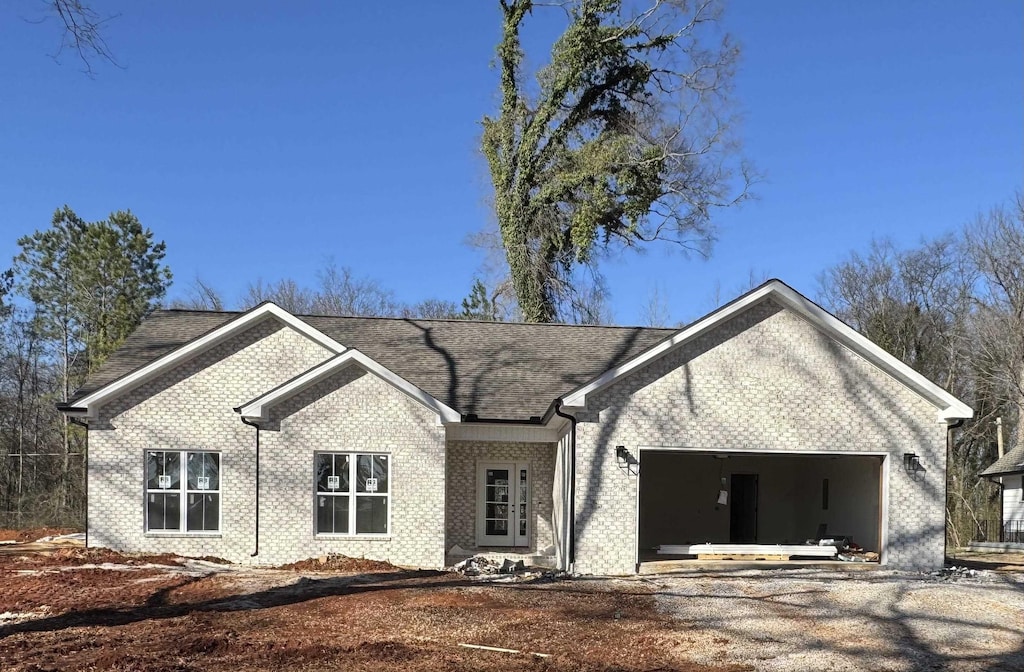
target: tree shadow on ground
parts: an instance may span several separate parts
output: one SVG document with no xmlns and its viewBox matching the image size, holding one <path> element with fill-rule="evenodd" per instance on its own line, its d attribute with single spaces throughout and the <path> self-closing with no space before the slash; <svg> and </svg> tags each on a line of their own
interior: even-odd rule
<svg viewBox="0 0 1024 672">
<path fill-rule="evenodd" d="M 221 612 L 252 611 L 292 605 L 326 597 L 351 595 L 389 590 L 450 588 L 475 585 L 470 579 L 440 571 L 403 570 L 394 572 L 314 578 L 302 577 L 296 582 L 251 593 L 236 594 L 194 602 L 172 604 L 167 601 L 172 592 L 206 577 L 189 577 L 177 584 L 162 588 L 149 597 L 143 605 L 124 608 L 87 609 L 8 625 L 0 627 L 0 639 L 19 633 L 52 632 L 80 626 L 121 626 L 144 621 L 170 619 L 189 615 L 198 612 Z"/>
</svg>

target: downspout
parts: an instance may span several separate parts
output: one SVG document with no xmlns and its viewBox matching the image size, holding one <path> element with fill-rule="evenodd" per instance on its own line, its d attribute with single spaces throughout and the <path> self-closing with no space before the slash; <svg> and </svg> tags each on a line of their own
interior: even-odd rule
<svg viewBox="0 0 1024 672">
<path fill-rule="evenodd" d="M 959 418 L 954 424 L 947 424 L 946 447 L 946 466 L 944 482 L 944 494 L 943 505 L 945 510 L 948 505 L 949 469 L 949 465 L 953 452 L 952 430 L 960 427 L 964 424 L 965 418 Z M 946 529 L 944 529 L 944 561 L 948 554 L 948 535 Z"/>
<path fill-rule="evenodd" d="M 86 505 L 85 516 L 85 547 L 89 548 L 89 508 L 88 504 L 89 500 L 89 471 L 88 469 L 89 451 L 88 447 L 89 443 L 89 438 L 88 423 L 70 415 L 68 420 L 73 424 L 78 425 L 84 428 L 86 433 L 85 444 L 84 474 L 85 485 L 84 492 Z"/>
<path fill-rule="evenodd" d="M 259 552 L 259 522 L 260 500 L 260 482 L 259 478 L 260 472 L 260 428 L 259 424 L 249 421 L 245 417 L 241 417 L 241 421 L 245 424 L 256 428 L 255 462 L 255 523 L 254 544 L 255 548 L 249 557 L 256 557 Z"/>
<path fill-rule="evenodd" d="M 576 472 L 576 432 L 577 420 L 575 416 L 561 412 L 563 400 L 559 397 L 555 402 L 554 410 L 555 414 L 570 421 L 571 425 L 570 432 L 570 478 L 569 495 L 570 507 L 568 524 L 569 536 L 569 562 L 568 571 L 573 572 L 575 563 L 575 543 L 576 539 L 575 526 Z"/>
</svg>

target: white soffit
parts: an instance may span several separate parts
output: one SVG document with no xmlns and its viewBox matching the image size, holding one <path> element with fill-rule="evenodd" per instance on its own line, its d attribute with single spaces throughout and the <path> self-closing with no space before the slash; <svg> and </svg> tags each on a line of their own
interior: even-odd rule
<svg viewBox="0 0 1024 672">
<path fill-rule="evenodd" d="M 754 305 L 770 298 L 807 320 L 819 329 L 914 391 L 938 408 L 938 421 L 943 422 L 973 417 L 973 410 L 968 406 L 786 284 L 778 280 L 770 281 L 683 329 L 632 359 L 602 374 L 589 383 L 578 388 L 563 398 L 564 406 L 577 409 L 585 408 L 588 396 L 684 345 L 700 335 L 714 328 Z"/>
<path fill-rule="evenodd" d="M 75 410 L 65 411 L 70 415 L 96 417 L 99 407 L 122 394 L 189 360 L 266 319 L 274 318 L 335 354 L 346 351 L 345 346 L 273 303 L 265 302 L 238 317 L 126 375 L 75 402 Z"/>
<path fill-rule="evenodd" d="M 421 389 L 355 349 L 348 349 L 342 353 L 311 369 L 276 388 L 236 409 L 244 419 L 254 421 L 265 421 L 269 419 L 269 410 L 274 405 L 350 366 L 356 365 L 368 372 L 375 375 L 437 414 L 441 423 L 457 423 L 461 421 L 460 414 Z"/>
</svg>

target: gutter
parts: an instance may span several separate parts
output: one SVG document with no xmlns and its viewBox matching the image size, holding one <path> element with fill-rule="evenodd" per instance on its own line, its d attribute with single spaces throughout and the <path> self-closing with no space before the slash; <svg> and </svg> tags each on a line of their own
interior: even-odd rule
<svg viewBox="0 0 1024 672">
<path fill-rule="evenodd" d="M 255 511 L 254 520 L 255 524 L 254 543 L 254 550 L 249 557 L 254 557 L 258 556 L 259 550 L 259 529 L 260 493 L 260 425 L 241 416 L 241 421 L 245 424 L 254 427 L 256 430 L 255 459 Z M 234 410 L 239 413 L 239 408 Z"/>
<path fill-rule="evenodd" d="M 567 569 L 572 572 L 575 562 L 575 549 L 576 535 L 575 531 L 576 469 L 576 444 L 577 420 L 575 416 L 561 412 L 563 401 L 561 396 L 554 401 L 554 414 L 570 421 L 570 451 L 571 455 L 570 466 L 570 480 L 569 495 L 570 507 L 568 524 L 569 536 L 569 565 Z"/>
<path fill-rule="evenodd" d="M 948 501 L 949 480 L 950 476 L 949 465 L 953 450 L 952 430 L 960 427 L 965 423 L 965 418 L 959 418 L 955 423 L 947 424 L 946 447 L 946 465 L 944 482 L 943 505 L 945 510 L 948 505 Z M 944 555 L 944 562 L 948 555 L 948 531 L 949 522 L 947 519 L 943 531 Z"/>
<path fill-rule="evenodd" d="M 88 448 L 89 440 L 89 424 L 75 416 L 67 415 L 69 422 L 85 428 L 86 437 L 85 442 L 84 476 L 85 486 L 84 491 L 86 505 L 85 514 L 85 548 L 89 548 L 89 508 L 88 504 L 89 500 L 89 452 Z M 58 404 L 58 409 L 61 410 L 61 404 Z"/>
</svg>

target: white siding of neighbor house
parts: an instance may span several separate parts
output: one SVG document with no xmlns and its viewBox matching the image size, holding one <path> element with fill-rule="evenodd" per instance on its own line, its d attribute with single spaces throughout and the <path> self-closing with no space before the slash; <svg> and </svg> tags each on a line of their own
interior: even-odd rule
<svg viewBox="0 0 1024 672">
<path fill-rule="evenodd" d="M 1024 489 L 1022 489 L 1022 475 L 1007 476 L 1003 478 L 1003 521 L 1024 521 Z"/>
<path fill-rule="evenodd" d="M 587 411 L 579 415 L 576 511 L 577 525 L 576 569 L 584 573 L 623 574 L 634 572 L 637 559 L 637 473 L 616 463 L 615 446 L 623 445 L 639 460 L 641 446 L 716 450 L 864 451 L 888 453 L 888 562 L 898 568 L 935 569 L 944 561 L 944 517 L 945 425 L 938 423 L 935 406 L 791 312 L 770 301 L 755 306 L 659 360 L 589 397 Z M 916 452 L 925 470 L 911 476 L 901 467 L 904 452 Z"/>
</svg>

